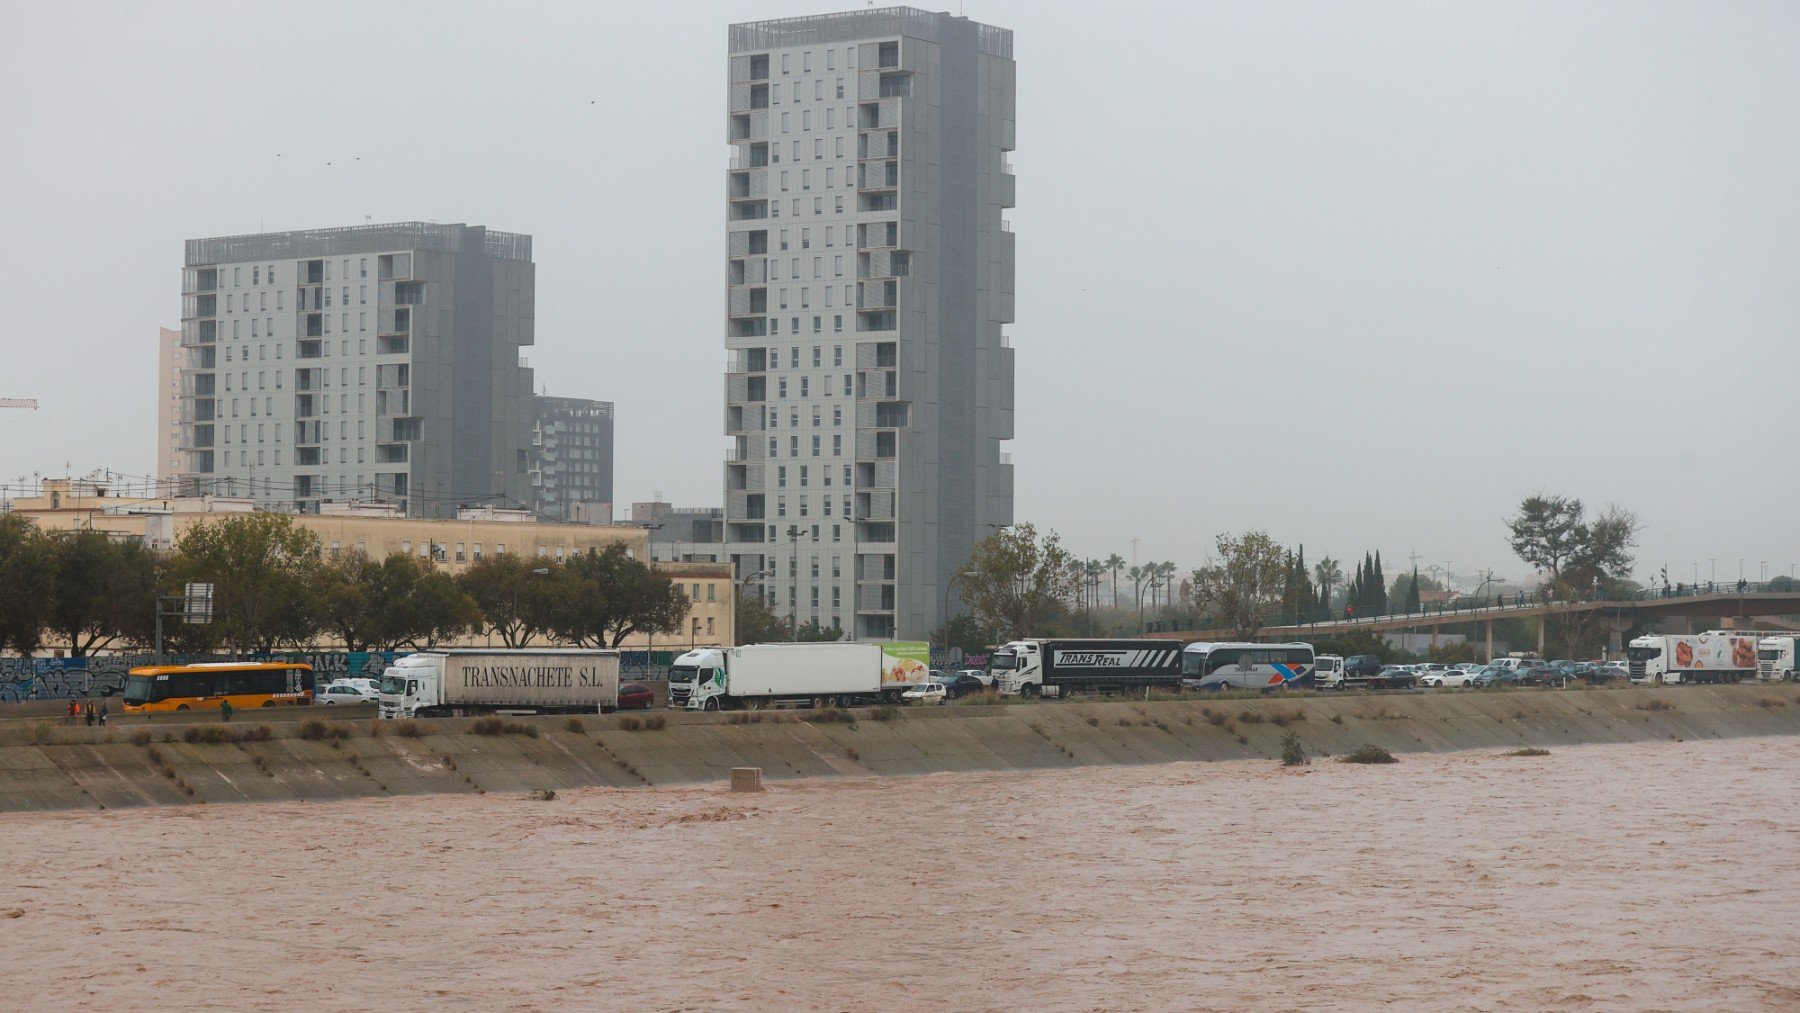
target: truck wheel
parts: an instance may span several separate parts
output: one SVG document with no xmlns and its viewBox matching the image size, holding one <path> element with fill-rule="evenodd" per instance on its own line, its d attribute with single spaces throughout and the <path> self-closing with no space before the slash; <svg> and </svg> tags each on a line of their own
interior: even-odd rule
<svg viewBox="0 0 1800 1013">
<path fill-rule="evenodd" d="M 823 697 L 813 697 L 811 703 L 812 709 L 822 709 L 826 705 Z"/>
<path fill-rule="evenodd" d="M 708 711 L 716 711 L 720 710 L 720 704 L 717 696 L 706 700 L 704 704 L 704 709 Z"/>
<path fill-rule="evenodd" d="M 1020 688 L 1020 695 L 1027 699 L 1035 699 L 1039 694 L 1037 685 L 1027 683 Z"/>
</svg>

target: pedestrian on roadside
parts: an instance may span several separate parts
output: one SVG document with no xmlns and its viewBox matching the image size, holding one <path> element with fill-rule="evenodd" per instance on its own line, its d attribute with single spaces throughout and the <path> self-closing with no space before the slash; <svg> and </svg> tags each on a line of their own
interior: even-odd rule
<svg viewBox="0 0 1800 1013">
<path fill-rule="evenodd" d="M 85 706 L 85 721 L 88 726 L 94 726 L 96 716 L 93 702 L 90 699 Z"/>
<path fill-rule="evenodd" d="M 98 725 L 102 727 L 106 727 L 108 714 L 108 707 L 107 702 L 103 699 L 100 704 L 97 716 Z"/>
<path fill-rule="evenodd" d="M 75 723 L 79 707 L 78 703 L 74 698 L 70 698 L 65 719 L 65 724 L 72 725 Z"/>
<path fill-rule="evenodd" d="M 232 717 L 233 709 L 228 699 L 221 701 L 219 708 L 222 722 L 230 722 Z"/>
</svg>

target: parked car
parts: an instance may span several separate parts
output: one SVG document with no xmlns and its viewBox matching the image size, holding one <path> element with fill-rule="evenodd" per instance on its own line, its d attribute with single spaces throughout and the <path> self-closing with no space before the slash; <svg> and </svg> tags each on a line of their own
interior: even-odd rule
<svg viewBox="0 0 1800 1013">
<path fill-rule="evenodd" d="M 653 692 L 649 686 L 640 682 L 621 683 L 617 708 L 621 710 L 648 709 L 653 705 L 654 697 Z"/>
<path fill-rule="evenodd" d="M 1446 668 L 1436 671 L 1429 672 L 1419 678 L 1419 685 L 1437 688 L 1461 688 L 1467 686 L 1475 674 L 1461 668 Z"/>
<path fill-rule="evenodd" d="M 1495 664 L 1483 667 L 1471 677 L 1470 684 L 1477 688 L 1486 688 L 1492 686 L 1512 686 L 1518 684 L 1518 676 L 1515 667 Z"/>
<path fill-rule="evenodd" d="M 1380 670 L 1375 677 L 1378 682 L 1389 688 L 1410 688 L 1418 684 L 1418 676 L 1408 668 L 1401 666 L 1390 666 Z"/>
<path fill-rule="evenodd" d="M 948 697 L 948 687 L 942 682 L 934 680 L 908 689 L 902 694 L 902 700 L 909 705 L 934 704 L 943 705 Z"/>
<path fill-rule="evenodd" d="M 966 669 L 959 670 L 953 674 L 958 677 L 963 676 L 970 676 L 976 679 L 984 687 L 992 686 L 992 679 L 991 675 L 986 669 Z"/>
<path fill-rule="evenodd" d="M 1378 675 L 1382 670 L 1382 665 L 1377 655 L 1357 655 L 1346 658 L 1344 662 L 1344 670 L 1347 676 L 1361 676 L 1370 677 Z"/>
<path fill-rule="evenodd" d="M 1570 676 L 1564 669 L 1552 665 L 1539 664 L 1520 668 L 1515 670 L 1520 686 L 1565 686 Z"/>
<path fill-rule="evenodd" d="M 953 700 L 972 693 L 977 694 L 981 693 L 985 687 L 978 678 L 966 671 L 961 671 L 953 675 L 941 677 L 938 681 L 945 687 L 948 698 Z"/>
<path fill-rule="evenodd" d="M 336 682 L 327 685 L 315 693 L 313 704 L 323 706 L 346 705 L 378 702 L 380 694 L 365 687 L 351 684 L 347 682 Z"/>
<path fill-rule="evenodd" d="M 1591 683 L 1599 683 L 1620 680 L 1625 680 L 1629 678 L 1629 670 L 1623 663 L 1609 662 L 1603 664 L 1592 666 L 1584 677 Z"/>
<path fill-rule="evenodd" d="M 1411 666 L 1415 672 L 1422 677 L 1425 676 L 1444 672 L 1450 669 L 1450 665 L 1443 663 L 1422 663 L 1422 664 Z"/>
<path fill-rule="evenodd" d="M 329 680 L 326 685 L 340 684 L 354 686 L 376 694 L 380 694 L 380 682 L 379 678 L 355 677 L 348 677 Z"/>
</svg>

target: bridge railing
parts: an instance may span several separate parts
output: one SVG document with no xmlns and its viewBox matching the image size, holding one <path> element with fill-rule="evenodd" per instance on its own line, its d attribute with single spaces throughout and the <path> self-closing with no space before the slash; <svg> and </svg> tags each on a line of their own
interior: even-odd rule
<svg viewBox="0 0 1800 1013">
<path fill-rule="evenodd" d="M 1652 602 L 1721 595 L 1778 594 L 1800 595 L 1800 582 L 1786 577 L 1767 581 L 1717 581 L 1646 588 L 1633 592 L 1608 593 L 1604 591 L 1585 596 L 1567 596 L 1545 591 L 1458 597 L 1436 602 L 1422 603 L 1418 609 L 1385 612 L 1365 617 L 1334 609 L 1329 615 L 1316 612 L 1305 614 L 1284 613 L 1270 619 L 1265 626 L 1284 627 L 1380 624 L 1420 617 L 1467 616 L 1472 620 L 1498 612 L 1604 601 Z"/>
</svg>

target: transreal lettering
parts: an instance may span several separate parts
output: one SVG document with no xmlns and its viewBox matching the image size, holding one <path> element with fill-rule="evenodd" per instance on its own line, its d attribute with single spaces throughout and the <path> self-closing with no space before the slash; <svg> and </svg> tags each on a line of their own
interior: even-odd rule
<svg viewBox="0 0 1800 1013">
<path fill-rule="evenodd" d="M 1123 655 L 1115 653 L 1096 653 L 1058 652 L 1056 656 L 1057 665 L 1065 667 L 1123 667 Z"/>
</svg>

